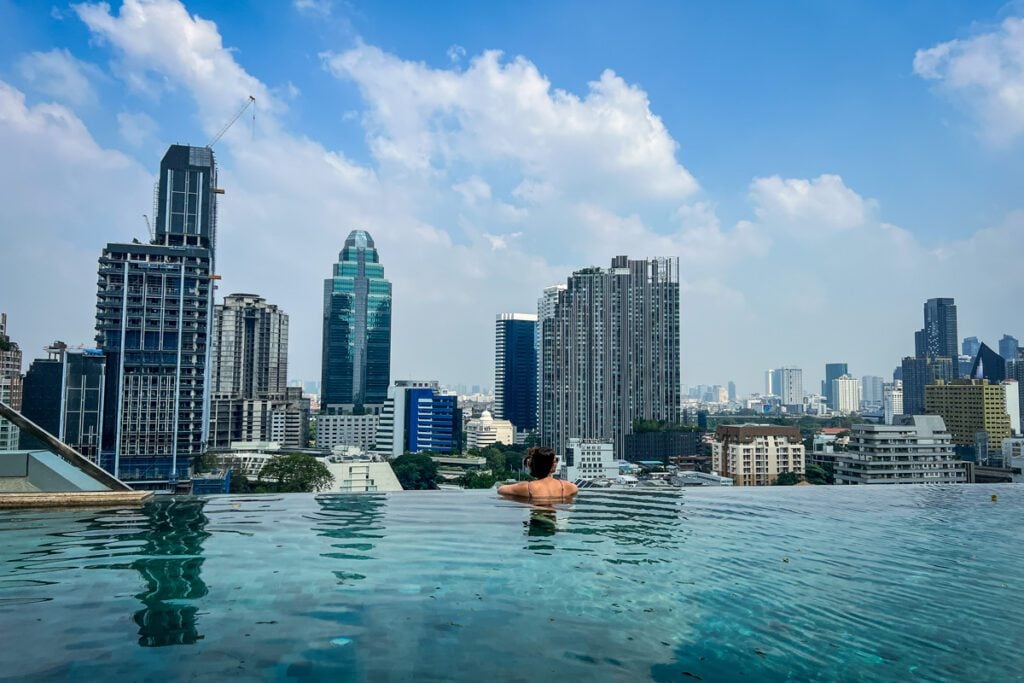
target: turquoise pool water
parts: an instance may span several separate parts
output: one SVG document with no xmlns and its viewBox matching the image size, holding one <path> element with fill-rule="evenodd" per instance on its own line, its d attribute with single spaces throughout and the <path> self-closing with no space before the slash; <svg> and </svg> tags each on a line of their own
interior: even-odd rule
<svg viewBox="0 0 1024 683">
<path fill-rule="evenodd" d="M 41 680 L 172 680 L 233 677 L 347 680 L 656 680 L 662 681 L 889 680 L 1021 680 L 1024 672 L 1024 485 L 932 487 L 818 487 L 688 490 L 681 494 L 584 492 L 574 504 L 545 509 L 499 500 L 490 492 L 431 492 L 382 495 L 176 498 L 160 500 L 141 509 L 0 512 L 0 678 Z"/>
</svg>

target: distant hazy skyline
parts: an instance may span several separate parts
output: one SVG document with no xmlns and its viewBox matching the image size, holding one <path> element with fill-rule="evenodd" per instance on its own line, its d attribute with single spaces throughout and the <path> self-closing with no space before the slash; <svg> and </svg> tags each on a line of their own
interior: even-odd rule
<svg viewBox="0 0 1024 683">
<path fill-rule="evenodd" d="M 258 98 L 255 134 L 247 115 L 216 145 L 221 185 L 218 250 L 219 299 L 232 292 L 255 292 L 290 314 L 290 378 L 320 378 L 322 284 L 352 228 L 371 232 L 394 290 L 392 378 L 434 378 L 446 384 L 492 385 L 494 317 L 498 312 L 533 311 L 542 288 L 587 265 L 608 266 L 613 255 L 681 257 L 683 384 L 737 384 L 740 394 L 762 390 L 765 368 L 801 366 L 808 391 L 818 386 L 826 362 L 848 362 L 851 374 L 889 376 L 901 357 L 912 354 L 925 298 L 955 297 L 960 333 L 994 345 L 1005 332 L 1024 339 L 1024 246 L 1024 4 L 991 2 L 811 4 L 719 3 L 373 3 L 302 0 L 273 3 L 142 1 L 73 4 L 0 1 L 0 143 L 7 154 L 0 168 L 0 307 L 29 364 L 51 340 L 93 344 L 97 259 L 106 241 L 144 240 L 158 161 L 169 143 L 206 144 L 251 94 Z"/>
</svg>

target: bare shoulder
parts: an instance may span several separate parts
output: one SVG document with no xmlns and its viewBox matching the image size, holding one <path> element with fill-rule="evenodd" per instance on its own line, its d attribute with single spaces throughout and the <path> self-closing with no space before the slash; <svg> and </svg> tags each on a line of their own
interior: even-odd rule
<svg viewBox="0 0 1024 683">
<path fill-rule="evenodd" d="M 565 485 L 565 491 L 566 495 L 574 495 L 578 492 L 579 488 L 575 483 L 566 480 Z"/>
<path fill-rule="evenodd" d="M 524 497 L 528 495 L 528 482 L 516 482 L 518 483 L 504 485 L 498 488 L 498 493 L 502 495 Z"/>
</svg>

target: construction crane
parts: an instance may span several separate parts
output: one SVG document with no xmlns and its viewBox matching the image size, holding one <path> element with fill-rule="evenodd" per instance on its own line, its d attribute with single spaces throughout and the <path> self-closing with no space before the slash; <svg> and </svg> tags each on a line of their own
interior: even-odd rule
<svg viewBox="0 0 1024 683">
<path fill-rule="evenodd" d="M 155 241 L 155 233 L 152 227 L 150 220 L 146 214 L 142 214 L 149 234 L 151 239 L 151 241 Z"/>
<path fill-rule="evenodd" d="M 252 117 L 253 131 L 255 128 L 255 97 L 249 94 L 248 98 L 239 110 L 213 138 L 206 146 L 209 148 L 213 146 L 241 116 L 251 105 L 252 107 Z"/>
</svg>

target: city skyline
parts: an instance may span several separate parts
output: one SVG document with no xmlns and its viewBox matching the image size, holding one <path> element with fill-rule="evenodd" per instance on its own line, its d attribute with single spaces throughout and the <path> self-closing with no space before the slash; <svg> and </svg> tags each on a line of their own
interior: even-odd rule
<svg viewBox="0 0 1024 683">
<path fill-rule="evenodd" d="M 805 387 L 817 386 L 823 364 L 841 357 L 856 374 L 888 377 L 900 358 L 910 356 L 921 302 L 936 296 L 958 301 L 960 334 L 977 336 L 994 348 L 1003 334 L 1020 337 L 1022 321 L 1006 317 L 1005 292 L 1020 291 L 1023 276 L 1007 246 L 1024 240 L 1024 213 L 1010 179 L 1022 177 L 1020 112 L 999 101 L 980 74 L 956 81 L 949 74 L 991 49 L 996 78 L 1008 79 L 1021 18 L 995 2 L 885 13 L 903 32 L 860 68 L 846 70 L 831 56 L 821 66 L 840 71 L 860 98 L 856 119 L 840 117 L 835 129 L 752 89 L 769 121 L 739 120 L 737 104 L 684 60 L 701 40 L 693 36 L 651 66 L 622 50 L 607 48 L 569 59 L 509 29 L 481 8 L 479 35 L 460 20 L 428 41 L 396 42 L 410 19 L 379 9 L 360 16 L 337 3 L 324 18 L 286 4 L 253 12 L 291 36 L 317 25 L 349 28 L 315 33 L 301 51 L 280 44 L 281 67 L 270 66 L 255 48 L 267 34 L 251 16 L 213 4 L 162 2 L 55 9 L 6 4 L 0 11 L 15 40 L 0 49 L 0 138 L 25 165 L 4 177 L 12 199 L 0 212 L 11 267 L 0 274 L 0 290 L 34 292 L 0 302 L 29 361 L 56 337 L 83 344 L 91 338 L 93 258 L 107 241 L 148 240 L 141 214 L 150 214 L 155 162 L 170 141 L 210 141 L 251 93 L 258 99 L 255 132 L 243 117 L 216 146 L 226 196 L 220 199 L 217 302 L 228 292 L 253 291 L 281 305 L 293 318 L 293 378 L 319 378 L 321 259 L 352 229 L 369 230 L 386 256 L 396 301 L 392 376 L 436 377 L 447 384 L 491 384 L 494 313 L 530 309 L 539 292 L 585 266 L 603 264 L 614 254 L 681 257 L 682 381 L 686 384 L 737 382 L 740 395 L 757 391 L 764 367 L 803 367 Z M 731 144 L 730 132 L 697 114 L 700 104 L 759 136 Z M 845 95 L 797 90 L 794 107 L 822 102 L 837 116 Z M 799 31 L 787 35 L 798 59 L 821 47 L 821 38 Z M 686 10 L 687 30 L 723 19 L 715 10 Z M 888 96 L 900 87 L 899 107 L 871 107 L 876 82 Z M 763 37 L 741 48 L 734 59 L 753 59 L 771 40 Z M 723 49 L 708 53 L 732 79 L 737 68 Z M 614 11 L 603 7 L 586 20 L 606 32 Z M 778 64 L 768 83 L 791 82 L 794 64 Z M 814 11 L 830 37 L 840 17 L 823 8 Z M 880 8 L 860 8 L 850 22 L 866 28 Z M 565 10 L 524 8 L 515 21 L 536 24 L 537 14 Z M 630 24 L 645 30 L 658 24 L 646 8 Z M 883 278 L 851 278 L 868 261 Z M 549 125 L 573 114 L 581 130 Z M 940 180 L 933 169 L 956 166 L 960 174 Z M 612 125 L 601 112 L 612 112 L 625 126 Z M 900 157 L 898 140 L 916 151 Z M 835 267 L 838 252 L 851 267 Z"/>
</svg>

